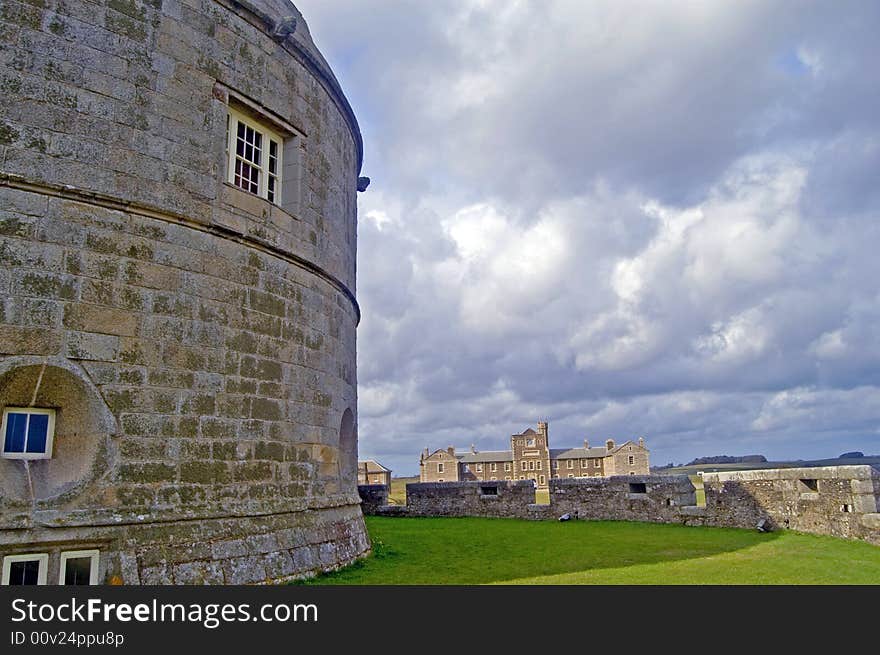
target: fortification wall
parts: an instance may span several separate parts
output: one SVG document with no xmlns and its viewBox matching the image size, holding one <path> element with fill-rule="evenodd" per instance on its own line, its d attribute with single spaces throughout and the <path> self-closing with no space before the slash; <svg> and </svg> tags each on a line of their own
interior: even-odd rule
<svg viewBox="0 0 880 655">
<path fill-rule="evenodd" d="M 559 478 L 550 481 L 550 505 L 534 505 L 534 490 L 530 482 L 470 482 L 408 484 L 406 515 L 425 516 L 488 516 L 535 519 L 554 519 L 566 514 L 577 520 L 627 520 L 754 529 L 761 523 L 767 530 L 786 529 L 863 540 L 880 545 L 880 472 L 869 466 L 836 467 L 744 471 L 703 475 L 707 504 L 697 507 L 695 489 L 688 476 L 616 476 L 608 478 Z M 484 493 L 487 485 L 497 490 L 497 495 Z"/>
<path fill-rule="evenodd" d="M 388 501 L 390 489 L 388 485 L 358 485 L 358 492 L 361 499 L 361 505 L 362 511 L 365 515 L 378 514 L 380 508 L 388 505 Z"/>
<path fill-rule="evenodd" d="M 535 503 L 535 491 L 533 483 L 529 480 L 518 481 L 454 482 L 432 483 L 412 483 L 406 485 L 407 509 L 407 516 L 469 516 L 494 517 L 534 518 L 534 510 L 529 508 Z"/>
<path fill-rule="evenodd" d="M 553 513 L 557 516 L 567 513 L 579 519 L 606 520 L 626 520 L 660 522 L 679 522 L 679 507 L 696 504 L 695 489 L 687 476 L 615 476 L 610 478 L 554 479 L 550 480 L 550 501 Z"/>
<path fill-rule="evenodd" d="M 702 476 L 706 497 L 705 513 L 685 518 L 687 524 L 710 525 L 752 528 L 763 519 L 771 529 L 787 529 L 846 538 L 863 539 L 880 545 L 880 472 L 868 465 L 831 467 L 778 469 L 716 473 L 707 473 Z"/>
<path fill-rule="evenodd" d="M 101 582 L 118 577 L 124 582 L 259 582 L 307 574 L 349 562 L 369 550 L 356 489 L 356 329 L 360 314 L 355 298 L 356 189 L 361 157 L 360 133 L 345 99 L 312 42 L 301 16 L 287 0 L 197 0 L 192 2 L 123 0 L 3 2 L 0 37 L 0 406 L 52 407 L 58 415 L 52 459 L 29 461 L 0 459 L 0 555 L 99 547 Z M 285 201 L 278 205 L 229 183 L 227 120 L 231 108 L 283 134 Z M 294 34 L 272 36 L 273 29 L 287 13 L 297 20 Z"/>
</svg>

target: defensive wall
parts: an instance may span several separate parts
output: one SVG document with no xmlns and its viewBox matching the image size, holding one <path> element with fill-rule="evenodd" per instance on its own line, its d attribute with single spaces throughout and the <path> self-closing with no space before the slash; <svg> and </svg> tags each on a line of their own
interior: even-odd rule
<svg viewBox="0 0 880 655">
<path fill-rule="evenodd" d="M 528 481 L 456 482 L 407 484 L 407 508 L 396 508 L 395 515 L 444 517 L 455 516 L 503 517 L 531 519 L 556 519 L 566 514 L 573 520 L 621 520 L 722 527 L 784 529 L 861 540 L 880 545 L 880 471 L 866 465 L 851 466 L 757 470 L 706 474 L 702 476 L 706 502 L 697 506 L 696 489 L 688 476 L 615 476 L 608 478 L 567 478 L 550 480 L 550 505 L 536 505 L 533 485 Z M 364 514 L 390 514 L 388 508 L 364 502 Z M 377 491 L 371 491 L 371 498 L 378 497 Z"/>
</svg>

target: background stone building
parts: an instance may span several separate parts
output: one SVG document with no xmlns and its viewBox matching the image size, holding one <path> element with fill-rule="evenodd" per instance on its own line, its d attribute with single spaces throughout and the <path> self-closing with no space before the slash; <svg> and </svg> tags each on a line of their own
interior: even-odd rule
<svg viewBox="0 0 880 655">
<path fill-rule="evenodd" d="M 247 583 L 280 580 L 348 563 L 369 550 L 356 487 L 356 329 L 360 312 L 355 298 L 356 206 L 363 144 L 353 112 L 297 9 L 287 0 L 88 1 L 45 0 L 39 3 L 3 0 L 0 33 L 0 404 L 3 416 L 0 468 L 0 551 L 4 583 Z"/>
<path fill-rule="evenodd" d="M 580 448 L 550 449 L 548 423 L 539 421 L 536 431 L 528 427 L 523 433 L 511 436 L 511 450 L 478 452 L 472 445 L 469 451 L 457 453 L 454 447 L 432 452 L 425 448 L 420 457 L 420 482 L 437 482 L 503 480 L 532 480 L 541 488 L 547 488 L 550 478 L 606 477 L 617 475 L 649 475 L 649 454 L 643 438 L 617 445 L 610 439 L 602 446 L 591 446 L 586 439 Z"/>
<path fill-rule="evenodd" d="M 374 460 L 358 461 L 358 485 L 385 485 L 390 487 L 392 471 Z"/>
</svg>

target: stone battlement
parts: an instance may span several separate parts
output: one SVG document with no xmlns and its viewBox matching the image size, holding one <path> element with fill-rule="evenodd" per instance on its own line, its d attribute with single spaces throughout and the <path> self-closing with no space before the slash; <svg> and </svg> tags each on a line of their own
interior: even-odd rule
<svg viewBox="0 0 880 655">
<path fill-rule="evenodd" d="M 536 505 L 534 485 L 529 481 L 453 482 L 408 484 L 406 511 L 397 510 L 394 515 L 421 516 L 483 516 L 537 519 L 554 519 L 565 514 L 576 520 L 619 520 L 746 528 L 785 529 L 863 540 L 880 545 L 880 472 L 868 465 L 741 471 L 703 475 L 706 504 L 697 506 L 695 486 L 687 476 L 615 476 L 608 478 L 560 478 L 550 480 L 550 505 Z M 371 509 L 370 513 L 389 514 L 380 507 Z"/>
</svg>

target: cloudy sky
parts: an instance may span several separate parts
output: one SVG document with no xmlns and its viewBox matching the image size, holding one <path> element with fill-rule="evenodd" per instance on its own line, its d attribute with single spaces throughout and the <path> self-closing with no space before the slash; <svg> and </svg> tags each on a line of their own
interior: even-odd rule
<svg viewBox="0 0 880 655">
<path fill-rule="evenodd" d="M 654 465 L 712 454 L 765 454 L 769 459 L 831 457 L 851 449 L 880 454 L 880 38 L 880 2 L 626 2 L 619 0 L 297 0 L 317 44 L 334 69 L 359 118 L 366 148 L 364 171 L 374 182 L 359 198 L 358 295 L 364 313 L 358 335 L 360 456 L 375 457 L 402 475 L 417 473 L 420 449 L 472 444 L 483 450 L 506 448 L 510 434 L 547 419 L 554 447 L 646 436 Z"/>
</svg>

